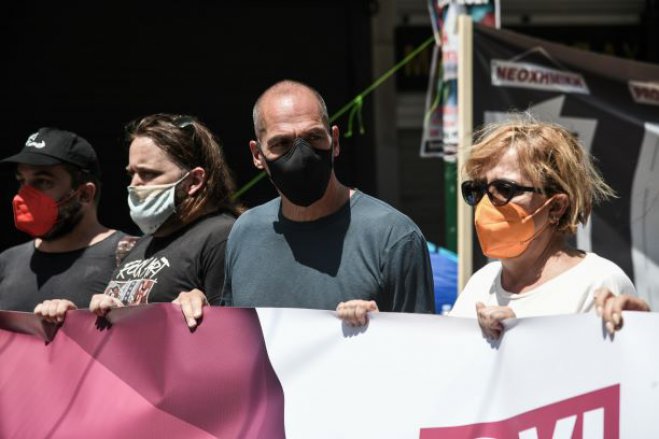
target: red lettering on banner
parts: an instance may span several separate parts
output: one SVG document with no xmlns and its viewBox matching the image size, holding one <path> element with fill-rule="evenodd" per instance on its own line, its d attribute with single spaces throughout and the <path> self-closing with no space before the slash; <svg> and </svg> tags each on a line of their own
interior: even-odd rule
<svg viewBox="0 0 659 439">
<path fill-rule="evenodd" d="M 526 69 L 524 68 L 519 71 L 518 80 L 523 82 L 527 80 L 529 75 L 529 71 Z"/>
<path fill-rule="evenodd" d="M 616 385 L 568 399 L 526 412 L 508 419 L 499 421 L 452 427 L 424 428 L 420 430 L 420 439 L 472 439 L 481 438 L 504 439 L 619 439 L 620 385 Z"/>
<path fill-rule="evenodd" d="M 554 72 L 543 72 L 535 70 L 530 70 L 526 68 L 520 68 L 497 66 L 496 71 L 497 78 L 512 82 L 539 84 L 556 84 L 561 85 L 565 84 L 578 87 L 584 87 L 584 83 L 581 78 Z"/>
<path fill-rule="evenodd" d="M 639 99 L 648 100 L 652 101 L 659 102 L 659 89 L 655 88 L 638 86 L 639 85 L 635 85 L 631 87 L 635 99 Z"/>
<path fill-rule="evenodd" d="M 547 67 L 525 63 L 519 63 L 501 60 L 492 60 L 491 65 L 493 70 L 492 85 L 503 86 L 524 87 L 528 88 L 539 89 L 558 90 L 577 93 L 589 93 L 586 82 L 582 75 L 577 73 L 566 71 L 559 71 Z"/>
<path fill-rule="evenodd" d="M 514 68 L 511 68 L 507 69 L 507 74 L 505 79 L 511 81 L 515 79 L 515 75 L 517 71 L 518 70 Z"/>
<path fill-rule="evenodd" d="M 500 66 L 496 66 L 496 76 L 499 78 L 504 78 L 506 74 L 507 68 L 499 65 Z"/>
</svg>

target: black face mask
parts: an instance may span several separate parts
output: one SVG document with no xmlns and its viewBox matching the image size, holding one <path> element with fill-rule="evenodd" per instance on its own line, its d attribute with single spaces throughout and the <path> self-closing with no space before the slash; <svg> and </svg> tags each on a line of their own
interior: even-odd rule
<svg viewBox="0 0 659 439">
<path fill-rule="evenodd" d="M 58 213 L 58 218 L 55 224 L 45 235 L 40 237 L 44 241 L 51 241 L 66 235 L 73 231 L 74 228 L 79 224 L 83 217 L 82 210 L 82 204 L 75 195 L 70 201 L 63 205 L 59 206 Z"/>
<path fill-rule="evenodd" d="M 333 146 L 328 150 L 321 150 L 313 148 L 308 142 L 301 138 L 296 138 L 290 150 L 285 154 L 274 160 L 266 160 L 270 174 L 270 179 L 280 192 L 295 205 L 307 207 L 321 198 L 324 194 L 330 178 L 333 166 Z"/>
</svg>

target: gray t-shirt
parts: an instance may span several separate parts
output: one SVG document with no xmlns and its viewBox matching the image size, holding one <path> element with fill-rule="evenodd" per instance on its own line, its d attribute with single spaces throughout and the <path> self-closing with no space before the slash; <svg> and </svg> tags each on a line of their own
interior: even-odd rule
<svg viewBox="0 0 659 439">
<path fill-rule="evenodd" d="M 420 230 L 408 217 L 381 201 L 357 191 L 339 211 L 318 220 L 309 222 L 295 222 L 282 217 L 280 197 L 250 210 L 238 219 L 230 233 L 227 248 L 223 302 L 229 306 L 250 307 L 285 307 L 335 310 L 339 302 L 354 299 L 375 300 L 381 311 L 393 311 L 434 313 L 433 281 L 427 244 Z"/>
</svg>

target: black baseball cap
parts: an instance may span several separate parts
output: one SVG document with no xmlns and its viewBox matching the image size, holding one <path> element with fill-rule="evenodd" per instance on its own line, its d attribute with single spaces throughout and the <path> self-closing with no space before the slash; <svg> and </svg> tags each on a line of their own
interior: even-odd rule
<svg viewBox="0 0 659 439">
<path fill-rule="evenodd" d="M 65 163 L 75 166 L 100 178 L 100 168 L 96 152 L 88 141 L 74 133 L 49 127 L 45 127 L 28 137 L 24 147 L 19 153 L 1 160 L 0 163 L 16 163 L 39 166 L 51 166 Z"/>
</svg>

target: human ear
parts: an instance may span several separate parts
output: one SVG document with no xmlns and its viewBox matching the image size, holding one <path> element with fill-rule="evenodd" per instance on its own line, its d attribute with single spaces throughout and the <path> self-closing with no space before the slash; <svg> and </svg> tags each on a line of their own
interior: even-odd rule
<svg viewBox="0 0 659 439">
<path fill-rule="evenodd" d="M 249 142 L 249 146 L 251 154 L 252 154 L 253 162 L 256 168 L 261 170 L 266 169 L 265 159 L 257 141 L 253 140 Z"/>
<path fill-rule="evenodd" d="M 332 140 L 334 147 L 333 155 L 334 157 L 338 157 L 340 153 L 340 142 L 339 144 L 340 135 L 338 126 L 334 125 L 331 128 L 331 134 Z"/>
<path fill-rule="evenodd" d="M 567 194 L 560 193 L 552 196 L 552 200 L 548 212 L 550 222 L 557 223 L 566 211 L 569 205 L 569 200 Z"/>
<path fill-rule="evenodd" d="M 187 194 L 191 196 L 195 194 L 200 191 L 203 187 L 205 183 L 206 179 L 206 173 L 204 169 L 200 167 L 195 167 L 190 171 L 191 181 L 190 185 L 187 189 Z"/>
<path fill-rule="evenodd" d="M 79 199 L 81 203 L 92 203 L 95 197 L 97 189 L 95 184 L 91 182 L 87 182 L 82 185 L 80 191 L 80 197 Z"/>
</svg>

